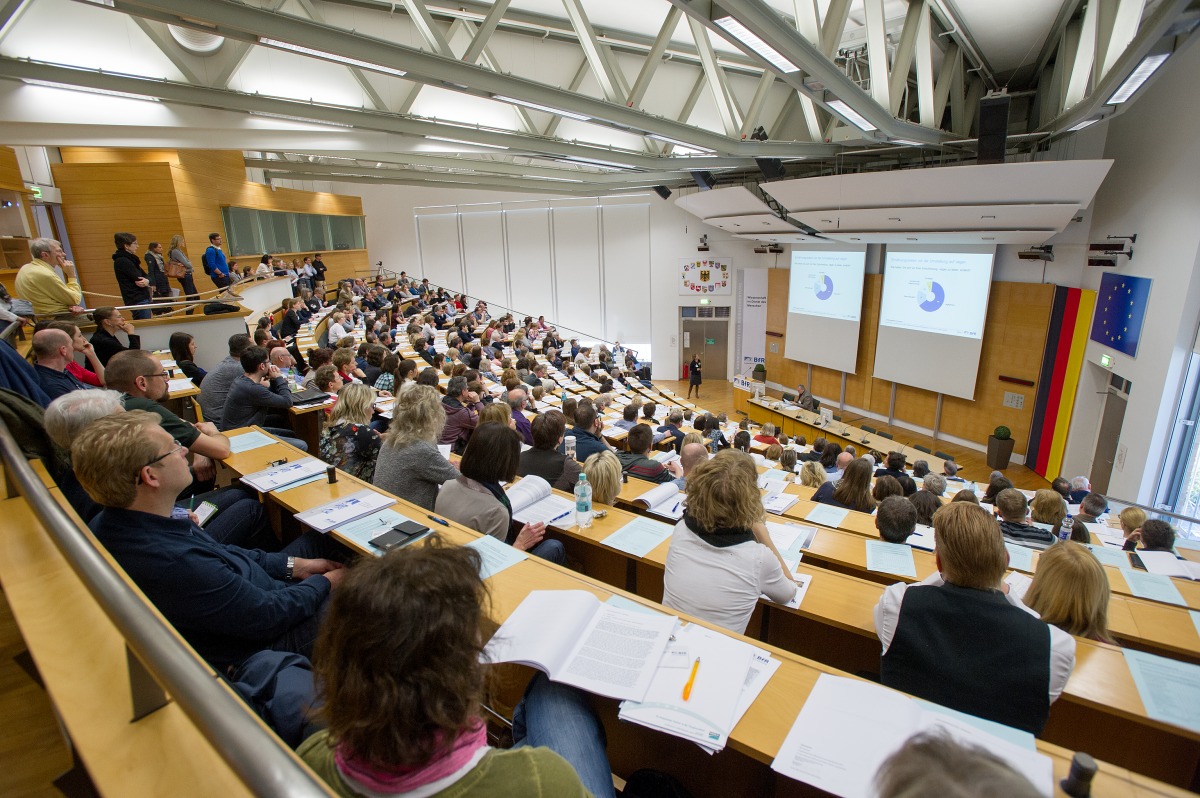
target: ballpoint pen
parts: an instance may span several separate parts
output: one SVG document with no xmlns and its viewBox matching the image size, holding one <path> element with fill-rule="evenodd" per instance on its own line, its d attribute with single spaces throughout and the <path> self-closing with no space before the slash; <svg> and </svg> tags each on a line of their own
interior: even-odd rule
<svg viewBox="0 0 1200 798">
<path fill-rule="evenodd" d="M 686 701 L 690 700 L 690 697 L 698 671 L 700 664 L 700 659 L 698 656 L 694 662 L 688 679 L 683 689 L 682 696 L 683 700 Z"/>
<path fill-rule="evenodd" d="M 445 520 L 435 516 L 431 514 L 427 514 L 427 517 L 431 520 L 443 526 L 449 526 L 449 522 Z"/>
<path fill-rule="evenodd" d="M 574 510 L 568 510 L 553 518 L 547 523 L 552 524 L 553 523 L 569 516 Z"/>
</svg>

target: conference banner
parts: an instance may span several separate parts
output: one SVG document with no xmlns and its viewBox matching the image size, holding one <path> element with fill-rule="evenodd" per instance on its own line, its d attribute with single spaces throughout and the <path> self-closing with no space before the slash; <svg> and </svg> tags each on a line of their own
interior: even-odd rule
<svg viewBox="0 0 1200 798">
<path fill-rule="evenodd" d="M 732 295 L 732 265 L 728 258 L 704 258 L 702 259 L 682 259 L 681 264 L 681 279 L 679 291 L 681 296 Z"/>
<path fill-rule="evenodd" d="M 754 366 L 761 363 L 765 364 L 765 341 L 767 310 L 768 278 L 768 268 L 742 269 L 738 289 L 737 338 L 740 364 L 739 371 L 744 374 L 752 370 Z"/>
</svg>

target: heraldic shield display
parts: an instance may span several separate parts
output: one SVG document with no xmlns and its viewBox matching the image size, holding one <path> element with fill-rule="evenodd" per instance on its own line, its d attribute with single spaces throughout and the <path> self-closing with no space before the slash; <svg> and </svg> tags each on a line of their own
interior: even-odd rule
<svg viewBox="0 0 1200 798">
<path fill-rule="evenodd" d="M 730 259 L 714 258 L 703 259 L 681 259 L 681 280 L 679 292 L 681 296 L 690 295 L 732 295 L 732 267 Z"/>
</svg>

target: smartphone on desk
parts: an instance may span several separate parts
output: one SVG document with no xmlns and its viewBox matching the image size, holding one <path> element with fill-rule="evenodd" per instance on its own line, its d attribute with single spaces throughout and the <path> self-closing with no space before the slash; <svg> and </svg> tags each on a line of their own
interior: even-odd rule
<svg viewBox="0 0 1200 798">
<path fill-rule="evenodd" d="M 409 545 L 431 534 L 432 529 L 410 520 L 407 520 L 394 526 L 389 530 L 371 539 L 370 544 L 374 547 L 384 552 Z"/>
</svg>

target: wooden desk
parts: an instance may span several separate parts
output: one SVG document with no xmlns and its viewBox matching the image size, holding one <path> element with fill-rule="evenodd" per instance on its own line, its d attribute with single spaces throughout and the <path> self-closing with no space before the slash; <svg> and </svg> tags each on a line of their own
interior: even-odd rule
<svg viewBox="0 0 1200 798">
<path fill-rule="evenodd" d="M 651 766 L 669 770 L 697 794 L 745 794 L 748 783 L 756 794 L 790 795 L 811 794 L 811 788 L 778 776 L 767 769 L 819 674 L 836 670 L 768 645 L 769 651 L 782 665 L 730 736 L 726 751 L 711 757 L 678 740 L 637 726 L 615 722 L 616 702 L 594 697 L 608 731 L 608 754 L 616 772 L 627 775 L 632 767 Z M 492 619 L 500 624 L 533 589 L 585 589 L 603 600 L 615 593 L 663 612 L 662 607 L 618 589 L 612 589 L 594 579 L 531 557 L 489 579 Z M 292 511 L 307 509 L 359 489 L 365 484 L 343 474 L 335 486 L 321 481 L 269 496 Z M 1182 795 L 1170 787 L 1145 781 L 1119 767 L 1103 764 L 1093 786 L 1095 796 L 1126 795 L 1138 788 L 1151 794 Z M 1063 777 L 1069 767 L 1070 753 L 1052 744 L 1039 741 L 1039 750 L 1053 758 L 1056 778 Z M 479 535 L 454 523 L 436 531 L 451 542 L 465 543 Z M 399 500 L 396 509 L 417 519 L 424 518 L 425 511 Z M 715 627 L 681 614 L 685 620 Z"/>
</svg>

